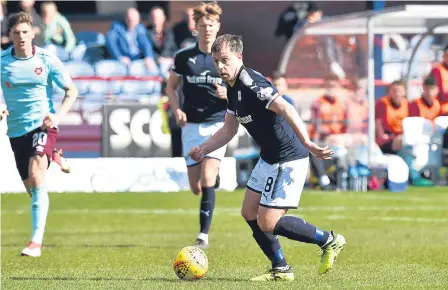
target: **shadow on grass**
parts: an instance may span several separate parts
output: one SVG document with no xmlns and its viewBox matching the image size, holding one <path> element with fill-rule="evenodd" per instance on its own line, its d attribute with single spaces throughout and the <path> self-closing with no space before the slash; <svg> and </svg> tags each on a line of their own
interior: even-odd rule
<svg viewBox="0 0 448 290">
<path fill-rule="evenodd" d="M 139 278 L 121 277 L 114 278 L 104 277 L 17 277 L 14 276 L 6 278 L 9 280 L 18 281 L 145 281 L 168 282 L 182 282 L 189 283 L 186 281 L 182 281 L 177 278 L 173 277 L 174 278 L 158 277 Z M 201 281 L 217 281 L 240 282 L 247 282 L 249 279 L 235 278 L 213 277 L 206 277 Z"/>
</svg>

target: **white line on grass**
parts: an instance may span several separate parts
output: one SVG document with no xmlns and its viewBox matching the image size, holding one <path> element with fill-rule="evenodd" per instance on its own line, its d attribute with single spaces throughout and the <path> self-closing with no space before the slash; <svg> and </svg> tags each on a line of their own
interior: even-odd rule
<svg viewBox="0 0 448 290">
<path fill-rule="evenodd" d="M 82 209 L 50 209 L 50 214 L 63 214 L 72 215 L 93 214 L 142 215 L 197 215 L 199 210 L 195 209 L 139 209 L 135 208 L 113 209 L 90 209 L 86 208 Z M 335 212 L 371 211 L 373 212 L 380 211 L 378 212 L 397 211 L 448 211 L 448 206 L 355 206 L 351 207 L 343 206 L 305 206 L 305 207 L 294 210 L 292 212 L 296 211 L 301 212 L 324 212 L 322 213 Z M 240 208 L 215 208 L 215 214 L 239 215 L 240 211 Z M 29 214 L 29 209 L 18 209 L 16 210 L 3 210 L 1 214 Z"/>
</svg>

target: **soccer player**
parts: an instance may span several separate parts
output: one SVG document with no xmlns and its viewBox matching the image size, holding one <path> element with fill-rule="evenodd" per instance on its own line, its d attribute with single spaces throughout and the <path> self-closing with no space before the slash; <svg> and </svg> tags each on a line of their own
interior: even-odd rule
<svg viewBox="0 0 448 290">
<path fill-rule="evenodd" d="M 204 159 L 199 162 L 194 161 L 188 156 L 188 152 L 195 146 L 199 145 L 208 139 L 223 126 L 226 112 L 227 96 L 227 90 L 215 67 L 211 54 L 211 47 L 220 28 L 220 16 L 222 11 L 219 5 L 213 2 L 199 4 L 194 10 L 193 14 L 199 36 L 198 42 L 177 52 L 167 85 L 167 94 L 169 98 L 169 103 L 175 115 L 176 122 L 182 129 L 183 154 L 186 160 L 190 187 L 195 196 L 202 193 L 200 207 L 200 232 L 196 240 L 196 245 L 203 249 L 208 248 L 208 235 L 212 219 L 215 202 L 215 188 L 219 188 L 219 177 L 218 173 L 220 162 L 225 155 L 226 145 L 208 152 Z M 181 82 L 184 99 L 182 108 L 180 108 L 176 90 Z"/>
<path fill-rule="evenodd" d="M 22 255 L 40 257 L 49 204 L 49 198 L 46 186 L 46 170 L 50 163 L 58 132 L 58 120 L 68 112 L 78 96 L 78 92 L 69 76 L 65 71 L 61 62 L 57 57 L 47 50 L 31 45 L 35 34 L 32 27 L 32 18 L 30 14 L 21 12 L 10 16 L 8 24 L 9 37 L 14 45 L 2 52 L 1 59 L 1 83 L 7 108 L 0 111 L 0 120 L 8 115 L 7 122 L 8 130 L 7 134 L 15 157 L 16 165 L 27 192 L 31 197 L 32 236 L 29 245 L 22 251 Z M 65 90 L 65 97 L 59 110 L 55 113 L 51 94 L 53 81 L 59 86 Z"/>
<path fill-rule="evenodd" d="M 242 58 L 243 48 L 242 37 L 227 34 L 218 37 L 212 47 L 212 54 L 219 74 L 228 85 L 228 107 L 224 126 L 209 140 L 199 146 L 192 149 L 189 154 L 193 159 L 199 161 L 210 152 L 227 144 L 237 132 L 239 122 L 243 125 L 261 148 L 260 159 L 253 171 L 248 182 L 242 207 L 242 215 L 252 230 L 254 239 L 265 254 L 272 262 L 272 269 L 266 274 L 253 278 L 252 281 L 293 280 L 294 275 L 283 254 L 277 235 L 283 236 L 296 241 L 315 244 L 321 248 L 322 252 L 318 273 L 323 274 L 331 269 L 336 258 L 346 243 L 343 236 L 322 230 L 297 217 L 285 215 L 288 209 L 297 208 L 307 175 L 309 151 L 319 159 L 331 159 L 333 151 L 325 147 L 320 147 L 309 139 L 306 127 L 294 108 L 279 94 L 274 86 L 261 74 L 244 66 Z"/>
</svg>

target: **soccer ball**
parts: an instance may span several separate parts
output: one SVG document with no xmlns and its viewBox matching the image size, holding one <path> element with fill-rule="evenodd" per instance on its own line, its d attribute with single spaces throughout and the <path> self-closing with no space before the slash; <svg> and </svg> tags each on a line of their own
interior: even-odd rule
<svg viewBox="0 0 448 290">
<path fill-rule="evenodd" d="M 181 280 L 190 281 L 198 280 L 204 277 L 208 270 L 208 259 L 204 251 L 197 247 L 193 246 L 187 246 L 180 250 L 175 259 L 173 265 L 173 269 L 176 274 Z"/>
</svg>

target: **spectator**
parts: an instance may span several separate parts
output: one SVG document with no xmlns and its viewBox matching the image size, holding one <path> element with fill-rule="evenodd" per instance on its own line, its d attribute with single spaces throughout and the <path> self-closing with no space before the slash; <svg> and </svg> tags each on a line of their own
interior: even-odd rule
<svg viewBox="0 0 448 290">
<path fill-rule="evenodd" d="M 173 31 L 176 44 L 177 48 L 183 48 L 191 45 L 197 41 L 196 26 L 193 16 L 193 8 L 188 8 L 185 12 L 185 16 L 184 20 L 178 23 L 173 27 Z"/>
<path fill-rule="evenodd" d="M 156 70 L 156 65 L 154 59 L 154 54 L 152 46 L 147 34 L 146 28 L 140 23 L 140 15 L 136 8 L 129 8 L 126 13 L 124 21 L 119 21 L 112 23 L 110 31 L 107 33 L 106 40 L 107 47 L 114 58 L 127 66 L 132 60 L 144 59 L 146 66 L 149 70 Z"/>
<path fill-rule="evenodd" d="M 325 79 L 325 85 L 326 93 L 315 101 L 312 107 L 312 123 L 310 127 L 310 135 L 315 142 L 323 142 L 329 136 L 333 134 L 342 134 L 345 130 L 344 122 L 346 118 L 346 113 L 344 103 L 339 96 L 341 89 L 340 80 L 336 75 L 332 74 Z M 330 180 L 325 171 L 325 166 L 322 160 L 312 157 L 310 159 L 310 163 L 313 174 L 318 177 L 320 186 L 325 190 L 330 184 Z"/>
<path fill-rule="evenodd" d="M 406 84 L 402 81 L 393 81 L 388 88 L 388 95 L 383 97 L 377 101 L 375 108 L 375 117 L 376 141 L 383 153 L 390 154 L 396 154 L 402 149 L 403 119 L 409 116 L 409 107 L 406 95 Z"/>
<path fill-rule="evenodd" d="M 347 99 L 346 104 L 347 115 L 346 133 L 358 133 L 367 134 L 368 124 L 368 109 L 367 88 L 367 84 L 366 80 L 362 80 L 357 78 L 352 78 L 350 81 L 350 92 Z"/>
<path fill-rule="evenodd" d="M 448 44 L 444 50 L 443 58 L 442 62 L 436 65 L 432 70 L 431 74 L 435 79 L 439 88 L 438 99 L 441 105 L 441 115 L 448 115 Z"/>
<path fill-rule="evenodd" d="M 315 101 L 312 107 L 312 117 L 313 123 L 311 126 L 311 136 L 318 142 L 324 141 L 329 135 L 336 134 L 341 134 L 345 132 L 345 126 L 346 114 L 345 105 L 343 101 L 340 97 L 342 90 L 339 78 L 336 75 L 332 74 L 325 79 L 325 83 L 324 85 L 326 90 L 323 96 L 322 96 Z"/>
<path fill-rule="evenodd" d="M 150 23 L 148 26 L 148 34 L 153 47 L 154 52 L 156 61 L 161 68 L 161 70 L 164 74 L 168 75 L 170 67 L 173 62 L 173 58 L 177 50 L 176 44 L 174 40 L 174 36 L 173 32 L 169 29 L 165 27 L 166 17 L 164 11 L 161 7 L 156 6 L 151 9 L 149 15 Z"/>
<path fill-rule="evenodd" d="M 44 2 L 41 6 L 42 20 L 44 24 L 43 37 L 44 35 L 44 43 L 47 45 L 52 44 L 56 45 L 63 46 L 66 52 L 70 53 L 74 48 L 76 44 L 76 39 L 74 34 L 69 23 L 65 17 L 59 13 L 56 4 L 53 2 Z"/>
<path fill-rule="evenodd" d="M 336 146 L 340 148 L 355 148 L 361 145 L 368 145 L 368 139 L 367 133 L 368 125 L 368 101 L 366 95 L 366 82 L 353 77 L 350 82 L 350 91 L 347 98 L 344 102 L 344 108 L 345 112 L 344 121 L 344 133 L 335 133 L 328 136 L 325 141 L 326 144 Z"/>
<path fill-rule="evenodd" d="M 277 89 L 278 91 L 283 97 L 286 101 L 295 107 L 295 103 L 293 99 L 287 95 L 288 87 L 288 85 L 286 79 L 284 75 L 276 71 L 273 73 L 272 80 L 273 84 Z"/>
<path fill-rule="evenodd" d="M 23 0 L 20 2 L 20 6 L 23 12 L 25 12 L 29 14 L 31 14 L 33 21 L 33 30 L 35 33 L 35 38 L 33 39 L 33 43 L 38 46 L 43 46 L 44 44 L 43 27 L 43 23 L 41 18 L 34 8 L 35 2 L 34 0 Z"/>
<path fill-rule="evenodd" d="M 422 117 L 432 121 L 441 114 L 441 106 L 439 101 L 437 98 L 439 91 L 437 83 L 434 77 L 430 76 L 425 79 L 423 87 L 423 95 L 419 99 L 415 99 L 409 106 L 409 113 L 411 117 Z"/>
<path fill-rule="evenodd" d="M 280 15 L 275 33 L 275 36 L 285 36 L 287 40 L 291 37 L 296 30 L 300 28 L 306 23 L 312 23 L 316 22 L 320 20 L 322 16 L 322 12 L 316 3 L 311 1 L 304 2 L 296 1 L 292 5 L 287 7 Z"/>
<path fill-rule="evenodd" d="M 2 1 L 0 6 L 1 34 L 1 47 L 3 50 L 9 47 L 10 46 L 10 42 L 8 34 L 8 20 L 6 16 L 6 6 L 4 2 L 5 1 Z"/>
</svg>

